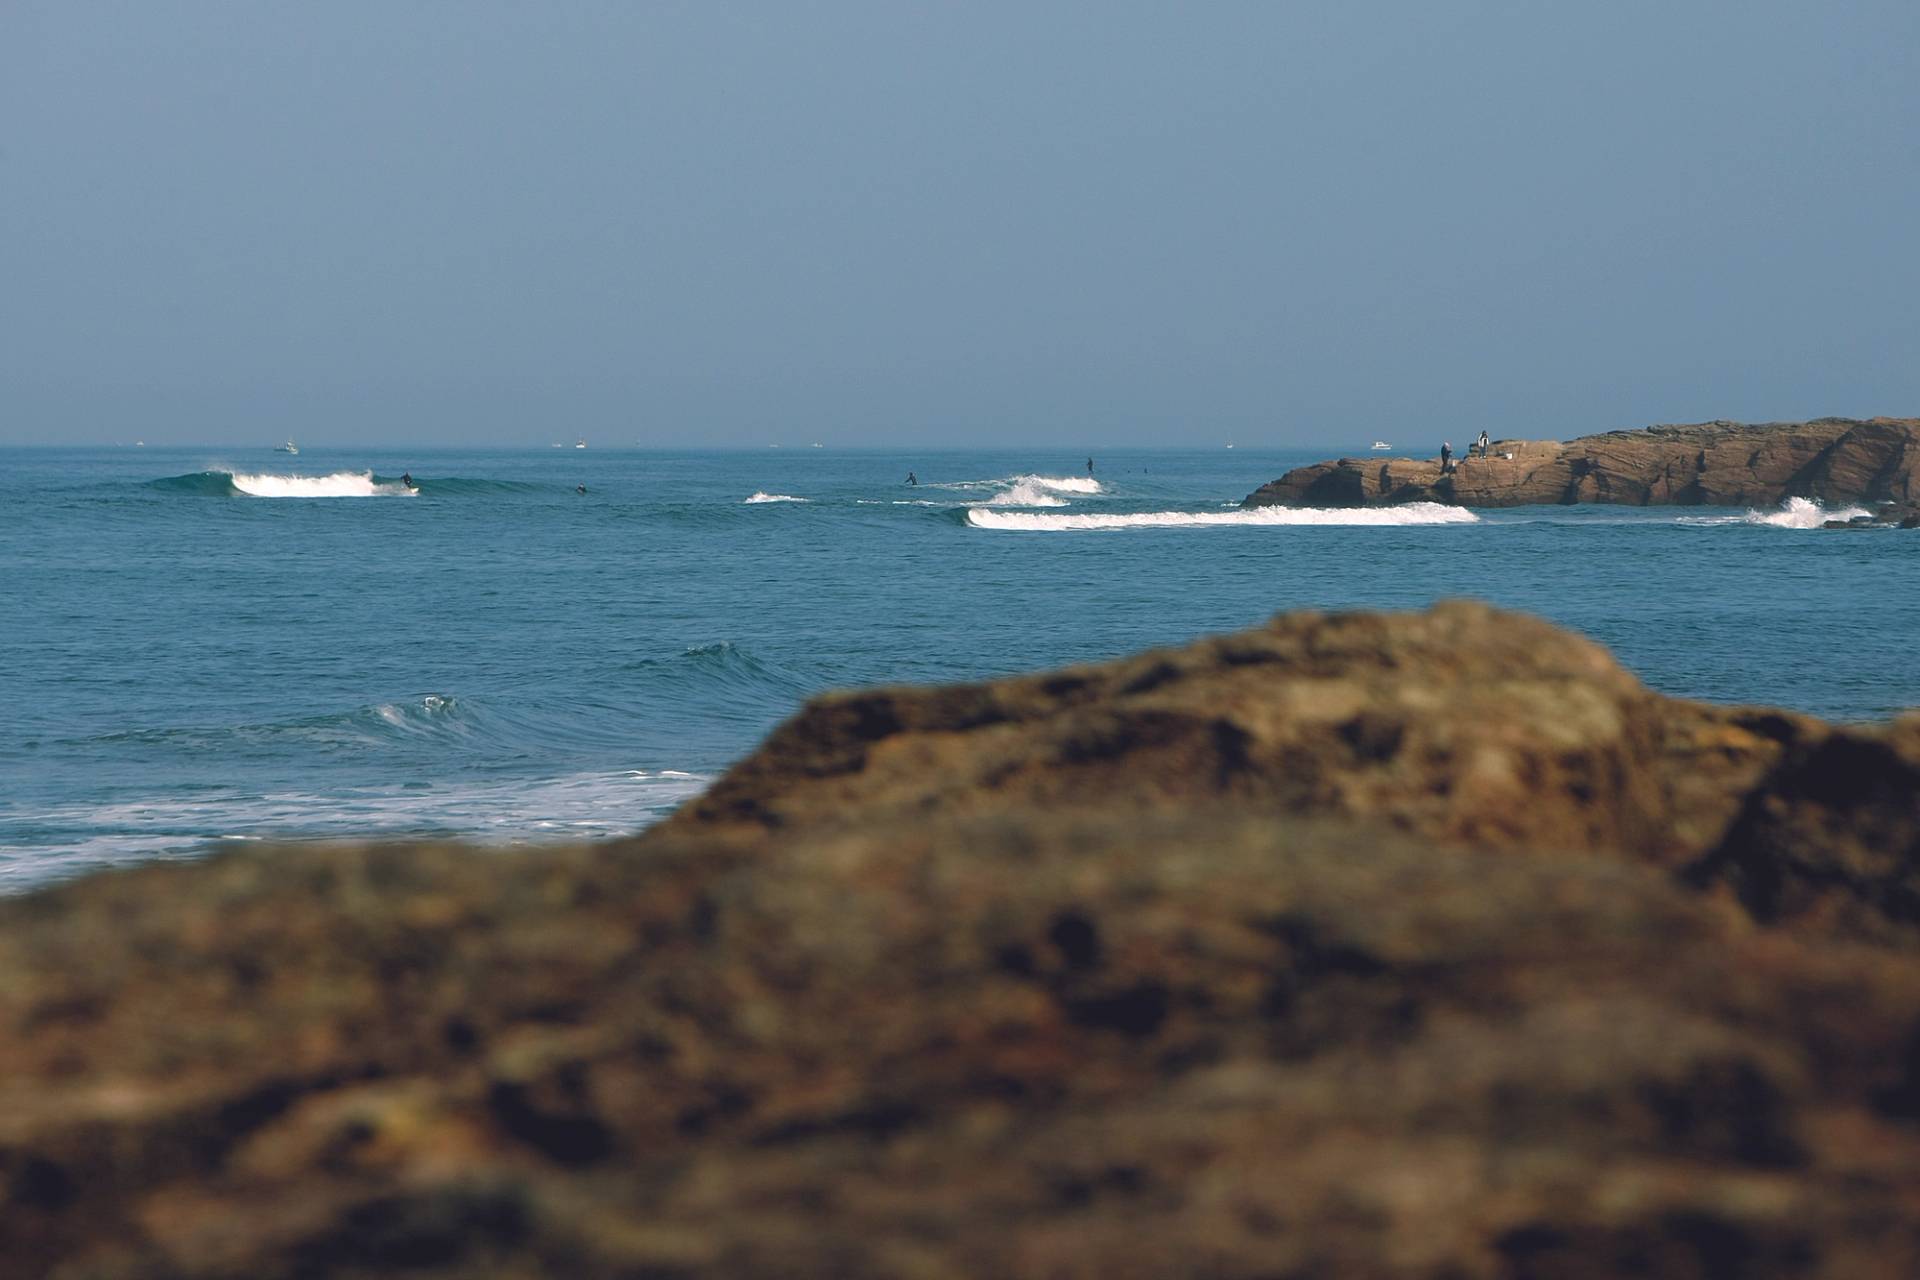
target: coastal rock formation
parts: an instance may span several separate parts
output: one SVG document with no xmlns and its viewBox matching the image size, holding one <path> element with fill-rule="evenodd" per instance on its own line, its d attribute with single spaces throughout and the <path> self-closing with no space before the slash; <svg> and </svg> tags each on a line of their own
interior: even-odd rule
<svg viewBox="0 0 1920 1280">
<path fill-rule="evenodd" d="M 1459 603 L 1412 615 L 1288 615 L 1265 628 L 1098 666 L 973 686 L 869 691 L 818 698 L 696 804 L 639 840 L 502 854 L 442 844 L 265 850 L 94 877 L 0 904 L 0 1257 L 27 1275 L 128 1278 L 430 1274 L 453 1276 L 964 1276 L 1899 1277 L 1920 1273 L 1920 721 L 1860 730 L 1764 710 L 1707 707 L 1647 692 L 1596 646 L 1524 617 Z"/>
<path fill-rule="evenodd" d="M 1569 442 L 1500 440 L 1487 458 L 1465 456 L 1464 440 L 1454 472 L 1443 475 L 1438 459 L 1344 458 L 1297 468 L 1246 497 L 1243 506 L 1363 507 L 1426 501 L 1476 507 L 1587 503 L 1772 507 L 1793 496 L 1829 503 L 1888 503 L 1905 515 L 1920 507 L 1920 419 L 1823 419 L 1802 423 L 1745 424 L 1728 422 L 1662 426 L 1583 437 Z"/>
</svg>

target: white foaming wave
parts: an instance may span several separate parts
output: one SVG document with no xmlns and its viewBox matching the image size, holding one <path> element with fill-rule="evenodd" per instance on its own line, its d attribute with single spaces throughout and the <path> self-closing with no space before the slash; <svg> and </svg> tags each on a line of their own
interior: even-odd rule
<svg viewBox="0 0 1920 1280">
<path fill-rule="evenodd" d="M 1018 507 L 1059 507 L 1068 505 L 1068 501 L 1040 485 L 1027 481 L 1019 481 L 1005 491 L 985 500 L 979 505 Z"/>
<path fill-rule="evenodd" d="M 1792 529 L 1819 529 L 1829 520 L 1845 521 L 1872 514 L 1866 509 L 1856 506 L 1825 508 L 1817 501 L 1801 497 L 1790 497 L 1775 511 L 1748 510 L 1742 514 L 1706 517 L 1682 517 L 1678 523 L 1701 526 L 1730 525 L 1759 526 Z"/>
<path fill-rule="evenodd" d="M 449 782 L 421 788 L 400 784 L 361 787 L 325 794 L 298 791 L 254 792 L 238 788 L 192 797 L 145 797 L 113 803 L 64 805 L 16 815 L 30 825 L 45 824 L 65 833 L 51 843 L 11 844 L 0 834 L 0 894 L 16 892 L 78 871 L 154 858 L 199 855 L 212 842 L 430 836 L 448 834 L 479 842 L 515 844 L 562 838 L 603 838 L 633 833 L 653 823 L 707 788 L 712 775 L 674 769 L 634 770 L 493 782 Z"/>
<path fill-rule="evenodd" d="M 1014 484 L 1029 484 L 1047 490 L 1063 493 L 1089 495 L 1105 492 L 1104 486 L 1094 477 L 1050 477 L 1038 475 L 1023 475 L 1014 478 Z"/>
<path fill-rule="evenodd" d="M 230 480 L 237 491 L 256 497 L 273 498 L 369 497 L 415 496 L 418 491 L 402 483 L 377 483 L 371 472 L 343 472 L 321 476 L 234 473 Z"/>
<path fill-rule="evenodd" d="M 1818 529 L 1828 520 L 1847 520 L 1872 514 L 1863 507 L 1849 506 L 1832 509 L 1825 508 L 1815 501 L 1799 497 L 1791 497 L 1784 502 L 1780 510 L 1773 512 L 1748 511 L 1743 518 L 1744 523 L 1795 529 Z"/>
<path fill-rule="evenodd" d="M 1060 505 L 1044 501 L 1015 502 L 1009 495 L 1019 493 L 1028 497 L 1069 495 L 1088 496 L 1106 493 L 1106 488 L 1092 476 L 1047 476 L 1036 474 L 1019 474 L 995 479 L 939 482 L 926 482 L 923 487 L 940 489 L 969 491 L 992 490 L 999 491 L 995 497 L 983 500 L 987 505 Z"/>
<path fill-rule="evenodd" d="M 1105 493 L 1105 487 L 1093 477 L 1052 477 L 1037 475 L 1021 475 L 989 483 L 995 486 L 1004 486 L 1003 491 L 977 505 L 987 506 L 1028 507 L 1056 507 L 1068 505 L 1068 496 L 1090 496 Z"/>
<path fill-rule="evenodd" d="M 744 500 L 744 504 L 783 503 L 800 503 L 810 501 L 806 498 L 780 494 L 773 494 L 762 491 L 757 491 Z"/>
<path fill-rule="evenodd" d="M 1028 531 L 1096 531 L 1148 528 L 1316 526 L 1405 526 L 1479 523 L 1479 516 L 1462 508 L 1424 502 L 1384 508 L 1342 509 L 1266 507 L 1228 511 L 1196 512 L 1170 511 L 1127 514 L 1048 514 L 970 509 L 966 517 L 972 526 L 988 529 Z"/>
</svg>

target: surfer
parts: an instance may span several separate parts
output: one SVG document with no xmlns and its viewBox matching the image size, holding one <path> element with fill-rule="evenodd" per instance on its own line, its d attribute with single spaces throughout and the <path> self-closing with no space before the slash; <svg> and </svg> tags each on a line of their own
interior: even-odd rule
<svg viewBox="0 0 1920 1280">
<path fill-rule="evenodd" d="M 412 488 L 416 487 L 410 472 L 403 472 L 402 482 L 405 487 Z"/>
<path fill-rule="evenodd" d="M 1443 442 L 1440 454 L 1442 475 L 1449 474 L 1453 471 L 1452 451 L 1450 442 Z"/>
<path fill-rule="evenodd" d="M 1094 460 L 1089 456 L 1086 462 L 1086 469 L 1088 474 L 1091 475 L 1094 473 Z"/>
<path fill-rule="evenodd" d="M 576 485 L 576 492 L 581 495 L 585 495 L 587 492 L 587 488 L 583 483 Z"/>
<path fill-rule="evenodd" d="M 910 486 L 917 486 L 917 477 L 914 472 L 910 471 L 907 478 L 906 483 Z"/>
</svg>

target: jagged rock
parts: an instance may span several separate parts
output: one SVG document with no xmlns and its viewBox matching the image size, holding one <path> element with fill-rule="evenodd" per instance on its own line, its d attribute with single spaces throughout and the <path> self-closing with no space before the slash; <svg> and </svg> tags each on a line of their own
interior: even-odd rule
<svg viewBox="0 0 1920 1280">
<path fill-rule="evenodd" d="M 1773 507 L 1791 496 L 1831 503 L 1892 502 L 1910 506 L 1920 501 L 1920 419 L 1823 419 L 1802 423 L 1745 424 L 1726 422 L 1661 426 L 1589 436 L 1566 442 L 1505 440 L 1494 442 L 1490 458 L 1456 456 L 1455 470 L 1443 475 L 1438 459 L 1344 458 L 1297 468 L 1246 497 L 1243 506 L 1358 507 L 1427 501 L 1477 507 L 1586 503 Z"/>
<path fill-rule="evenodd" d="M 600 846 L 501 853 L 434 845 L 268 850 L 109 874 L 0 903 L 0 1260 L 20 1275 L 105 1278 L 304 1276 L 1336 1276 L 1512 1279 L 1554 1275 L 1904 1278 L 1920 1271 L 1920 945 L 1912 928 L 1920 797 L 1920 720 L 1873 731 L 1666 699 L 1644 690 L 1598 647 L 1517 615 L 1454 604 L 1421 615 L 1317 615 L 1115 663 L 977 686 L 835 695 L 815 701 L 695 806 L 642 838 Z"/>
</svg>

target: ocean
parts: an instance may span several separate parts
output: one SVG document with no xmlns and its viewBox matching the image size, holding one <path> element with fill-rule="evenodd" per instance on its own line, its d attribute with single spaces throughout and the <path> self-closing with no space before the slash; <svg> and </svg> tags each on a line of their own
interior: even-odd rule
<svg viewBox="0 0 1920 1280">
<path fill-rule="evenodd" d="M 1291 467 L 1344 449 L 1096 450 L 1093 476 L 1071 451 L 850 451 L 801 445 L 728 453 L 568 447 L 513 451 L 158 448 L 0 449 L 0 890 L 12 891 L 89 869 L 273 838 L 450 835 L 507 843 L 602 837 L 644 828 L 703 787 L 814 691 L 856 685 L 967 680 L 1103 658 L 1255 624 L 1281 609 L 1414 608 L 1461 595 L 1537 613 L 1598 639 L 1654 689 L 1714 701 L 1767 703 L 1856 722 L 1919 704 L 1920 533 L 1819 531 L 1829 513 L 1802 501 L 1781 510 L 1561 507 L 1468 512 L 1430 506 L 1364 511 L 1239 511 L 1240 498 Z"/>
</svg>

